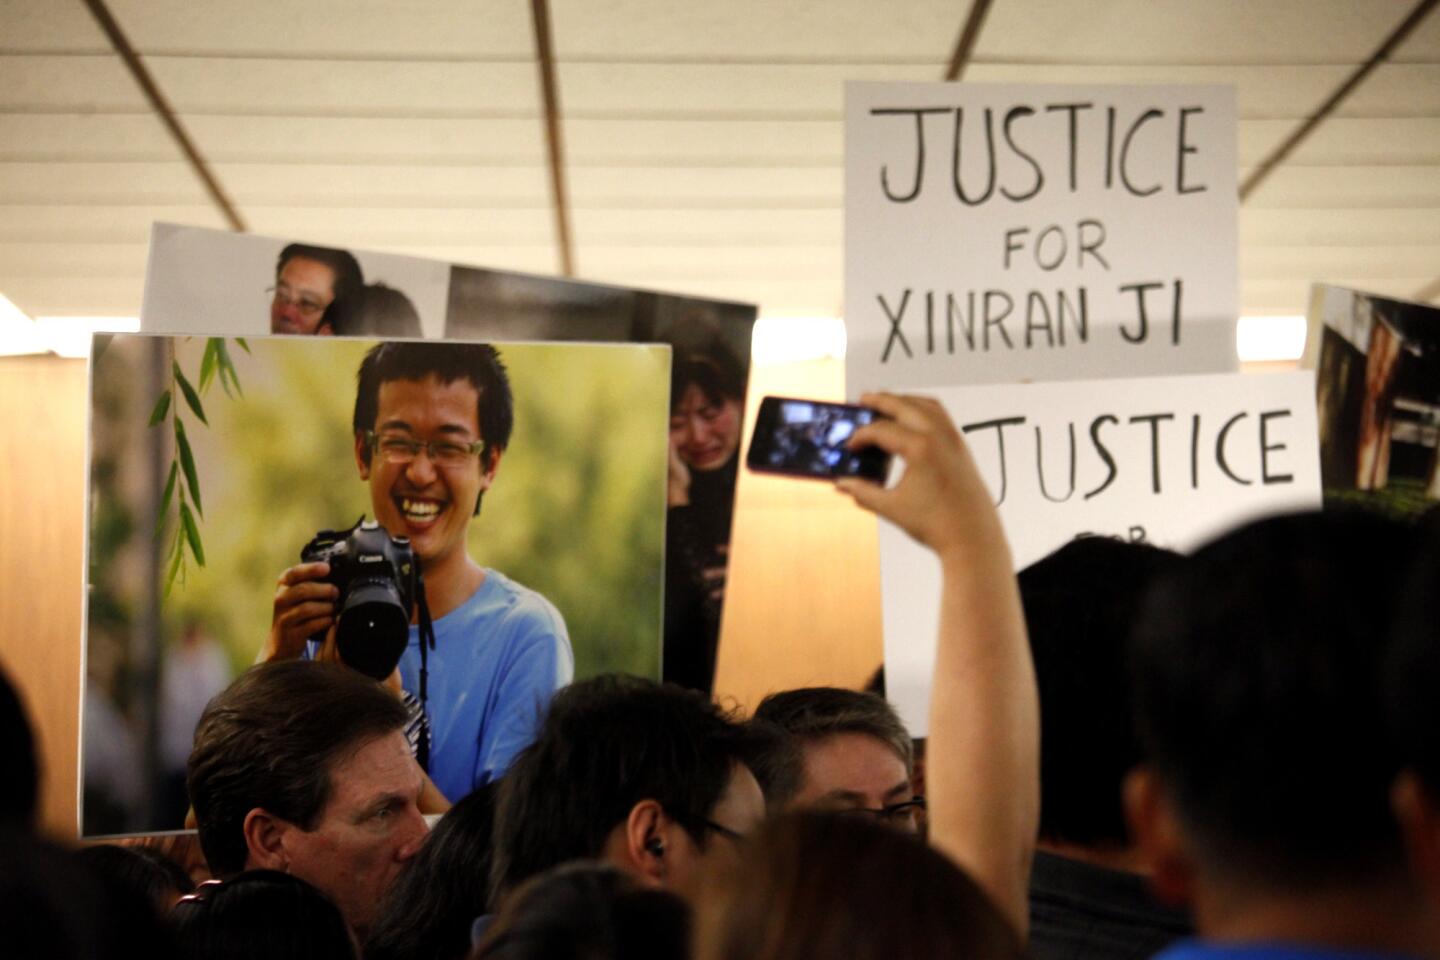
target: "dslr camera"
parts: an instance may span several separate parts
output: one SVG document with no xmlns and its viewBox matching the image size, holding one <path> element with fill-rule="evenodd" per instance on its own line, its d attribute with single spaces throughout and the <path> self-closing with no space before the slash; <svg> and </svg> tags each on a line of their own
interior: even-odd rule
<svg viewBox="0 0 1440 960">
<path fill-rule="evenodd" d="M 387 678 L 396 667 L 408 641 L 410 618 L 423 588 L 418 561 L 407 537 L 393 537 L 376 522 L 362 518 L 351 528 L 342 531 L 322 530 L 300 551 L 303 562 L 326 561 L 331 567 L 325 581 L 339 588 L 337 628 L 338 653 L 343 663 L 376 680 Z M 311 638 L 323 642 L 323 633 Z"/>
</svg>

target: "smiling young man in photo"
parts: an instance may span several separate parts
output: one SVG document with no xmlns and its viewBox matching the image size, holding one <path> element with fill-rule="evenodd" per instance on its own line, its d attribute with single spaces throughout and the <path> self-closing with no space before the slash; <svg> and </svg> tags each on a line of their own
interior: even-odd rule
<svg viewBox="0 0 1440 960">
<path fill-rule="evenodd" d="M 398 668 L 400 684 L 409 695 L 421 695 L 430 733 L 428 775 L 450 802 L 503 774 L 513 757 L 531 741 L 550 696 L 573 677 L 573 656 L 563 617 L 545 597 L 474 561 L 466 548 L 470 524 L 497 475 L 513 427 L 513 402 L 507 373 L 498 352 L 488 344 L 389 342 L 373 347 L 360 366 L 353 423 L 355 459 L 361 480 L 368 482 L 375 519 L 393 536 L 408 537 L 421 567 L 436 643 L 427 653 L 428 679 L 422 692 L 420 635 L 414 624 Z M 265 660 L 302 656 L 306 640 L 334 624 L 339 589 L 324 580 L 330 568 L 321 562 L 296 565 L 281 575 Z"/>
</svg>

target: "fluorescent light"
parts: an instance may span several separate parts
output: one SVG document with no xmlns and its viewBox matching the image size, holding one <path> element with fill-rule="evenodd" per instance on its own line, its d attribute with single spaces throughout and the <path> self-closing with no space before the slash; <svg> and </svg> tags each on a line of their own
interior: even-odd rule
<svg viewBox="0 0 1440 960">
<path fill-rule="evenodd" d="M 47 350 L 35 324 L 29 317 L 2 294 L 0 294 L 0 355 L 19 355 L 43 353 Z"/>
<path fill-rule="evenodd" d="M 758 364 L 780 364 L 832 358 L 844 358 L 846 339 L 843 321 L 838 318 L 822 317 L 762 317 L 757 320 L 752 333 L 752 360 Z"/>
<path fill-rule="evenodd" d="M 89 356 L 92 335 L 96 333 L 110 333 L 135 332 L 139 330 L 139 319 L 132 317 L 37 317 L 35 323 L 48 350 L 62 357 L 84 358 Z"/>
<path fill-rule="evenodd" d="M 1299 360 L 1304 351 L 1307 332 L 1307 320 L 1305 316 L 1241 316 L 1236 327 L 1236 346 L 1239 359 L 1244 362 L 1287 361 Z"/>
</svg>

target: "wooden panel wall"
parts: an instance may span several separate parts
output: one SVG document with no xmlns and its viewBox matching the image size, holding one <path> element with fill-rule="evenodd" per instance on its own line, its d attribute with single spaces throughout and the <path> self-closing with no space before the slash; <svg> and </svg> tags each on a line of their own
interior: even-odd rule
<svg viewBox="0 0 1440 960">
<path fill-rule="evenodd" d="M 878 569 L 878 533 L 875 519 L 825 482 L 753 474 L 741 468 L 731 550 L 731 560 L 715 690 L 722 701 L 732 700 L 749 712 L 766 693 L 806 685 L 862 686 L 883 660 Z M 754 368 L 747 405 L 746 450 L 762 395 L 771 394 L 834 400 L 843 400 L 844 361 L 832 359 Z"/>
<path fill-rule="evenodd" d="M 36 730 L 42 766 L 41 814 L 45 827 L 58 836 L 75 836 L 81 662 L 80 651 L 83 571 L 83 535 L 87 382 L 85 361 L 43 357 L 0 357 L 0 534 L 0 662 L 19 689 Z"/>
</svg>

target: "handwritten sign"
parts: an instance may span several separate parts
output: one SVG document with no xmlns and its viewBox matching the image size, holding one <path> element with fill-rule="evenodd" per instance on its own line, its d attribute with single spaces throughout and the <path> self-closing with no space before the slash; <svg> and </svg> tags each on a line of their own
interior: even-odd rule
<svg viewBox="0 0 1440 960">
<path fill-rule="evenodd" d="M 1235 370 L 1234 325 L 1238 310 L 1235 98 L 1232 88 L 1211 86 L 1094 86 L 850 83 L 846 100 L 846 265 L 847 383 L 852 396 L 867 389 L 1180 373 L 1227 372 Z"/>
<path fill-rule="evenodd" d="M 1102 534 L 1187 550 L 1236 525 L 1265 514 L 1318 507 L 1321 501 L 1313 374 L 1190 376 L 934 389 L 964 435 L 999 510 L 1018 571 L 1080 534 Z M 939 566 L 933 555 L 895 527 L 881 523 L 880 540 L 887 688 L 912 734 L 926 730 L 940 588 Z"/>
</svg>

